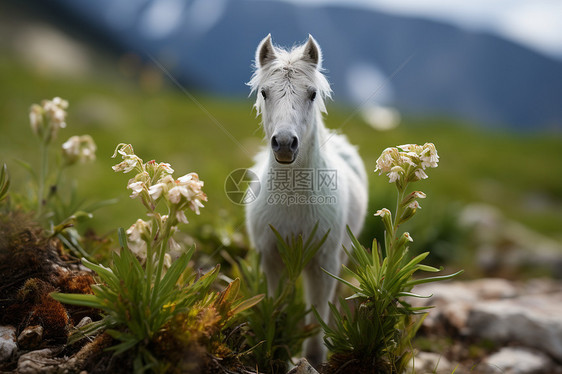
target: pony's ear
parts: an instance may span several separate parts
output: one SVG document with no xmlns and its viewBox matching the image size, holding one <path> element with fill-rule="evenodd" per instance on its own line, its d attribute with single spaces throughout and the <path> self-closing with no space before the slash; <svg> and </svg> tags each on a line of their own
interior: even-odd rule
<svg viewBox="0 0 562 374">
<path fill-rule="evenodd" d="M 322 59 L 322 54 L 320 48 L 317 43 L 315 39 L 309 34 L 308 40 L 304 48 L 303 54 L 303 58 L 316 66 L 320 67 Z"/>
<path fill-rule="evenodd" d="M 261 68 L 266 65 L 275 59 L 276 57 L 275 51 L 271 39 L 271 34 L 268 34 L 260 43 L 256 51 L 256 59 L 255 57 L 256 65 Z"/>
</svg>

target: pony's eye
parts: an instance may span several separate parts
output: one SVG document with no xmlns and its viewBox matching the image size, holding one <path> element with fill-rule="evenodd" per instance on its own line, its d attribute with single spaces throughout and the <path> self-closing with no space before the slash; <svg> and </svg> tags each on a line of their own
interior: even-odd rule
<svg viewBox="0 0 562 374">
<path fill-rule="evenodd" d="M 316 96 L 316 91 L 314 91 L 310 93 L 310 100 L 313 101 L 315 100 Z"/>
<path fill-rule="evenodd" d="M 267 97 L 266 93 L 264 89 L 261 90 L 261 94 L 263 98 L 264 99 L 268 98 Z"/>
</svg>

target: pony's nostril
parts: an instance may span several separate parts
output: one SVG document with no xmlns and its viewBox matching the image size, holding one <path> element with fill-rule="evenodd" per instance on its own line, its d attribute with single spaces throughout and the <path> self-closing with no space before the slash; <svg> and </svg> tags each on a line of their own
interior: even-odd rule
<svg viewBox="0 0 562 374">
<path fill-rule="evenodd" d="M 273 151 L 275 152 L 279 151 L 280 147 L 280 146 L 277 140 L 276 136 L 273 136 L 271 140 L 271 146 Z"/>
<path fill-rule="evenodd" d="M 291 151 L 296 152 L 296 151 L 298 148 L 298 138 L 295 136 L 294 136 L 291 143 L 290 147 Z"/>
</svg>

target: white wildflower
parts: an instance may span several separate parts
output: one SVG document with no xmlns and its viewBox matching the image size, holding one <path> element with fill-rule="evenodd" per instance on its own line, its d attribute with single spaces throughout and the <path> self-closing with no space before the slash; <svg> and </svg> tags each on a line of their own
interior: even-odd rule
<svg viewBox="0 0 562 374">
<path fill-rule="evenodd" d="M 412 242 L 413 242 L 413 239 L 408 232 L 405 232 L 403 235 L 403 239 L 404 237 L 407 241 Z"/>
<path fill-rule="evenodd" d="M 406 182 L 424 179 L 428 177 L 424 170 L 427 168 L 433 168 L 437 167 L 439 159 L 436 149 L 433 143 L 426 143 L 422 146 L 414 144 L 406 144 L 395 147 L 386 148 L 377 160 L 377 165 L 375 172 L 379 171 L 379 176 L 383 173 L 387 173 L 390 183 L 401 181 L 403 176 Z"/>
<path fill-rule="evenodd" d="M 141 219 L 138 219 L 126 232 L 128 236 L 128 245 L 131 250 L 140 258 L 145 259 L 147 255 L 147 245 L 146 241 L 151 239 L 151 222 L 148 222 Z"/>
<path fill-rule="evenodd" d="M 172 252 L 178 253 L 180 252 L 182 248 L 180 244 L 174 239 L 171 236 L 168 241 L 168 249 Z"/>
<path fill-rule="evenodd" d="M 410 203 L 409 203 L 407 207 L 413 210 L 420 209 L 421 209 L 421 207 L 419 203 L 417 203 L 419 202 L 415 200 Z"/>
<path fill-rule="evenodd" d="M 387 175 L 389 178 L 389 183 L 393 183 L 400 179 L 401 174 L 405 173 L 404 172 L 404 170 L 402 167 L 398 166 L 393 166 L 390 171 Z"/>
<path fill-rule="evenodd" d="M 379 171 L 379 175 L 383 173 L 385 173 L 389 172 L 392 167 L 394 162 L 393 158 L 394 154 L 395 153 L 393 148 L 386 148 L 382 153 L 380 157 L 379 157 L 376 162 L 377 168 L 376 166 L 375 172 Z"/>
<path fill-rule="evenodd" d="M 166 175 L 155 184 L 150 187 L 149 189 L 149 193 L 152 199 L 156 200 L 157 199 L 168 191 L 174 183 L 174 178 L 170 175 Z"/>
<path fill-rule="evenodd" d="M 422 162 L 421 165 L 424 169 L 428 167 L 435 168 L 438 166 L 439 157 L 437 153 L 436 149 L 433 143 L 427 143 L 423 145 L 423 150 L 420 154 L 420 158 Z"/>
<path fill-rule="evenodd" d="M 43 100 L 40 105 L 34 104 L 31 106 L 29 115 L 31 127 L 34 133 L 42 137 L 42 140 L 48 143 L 55 138 L 60 128 L 66 128 L 66 110 L 68 107 L 68 102 L 56 96 L 53 100 Z"/>
<path fill-rule="evenodd" d="M 146 188 L 146 186 L 144 182 L 142 181 L 136 181 L 138 182 L 129 183 L 127 187 L 127 188 L 132 190 L 132 194 L 130 196 L 131 198 L 135 198 L 139 196 Z"/>
<path fill-rule="evenodd" d="M 114 158 L 119 154 L 122 156 L 123 160 L 122 162 L 112 167 L 114 171 L 127 173 L 136 168 L 138 168 L 140 172 L 143 171 L 143 160 L 134 154 L 133 148 L 130 144 L 120 143 L 116 148 L 112 158 Z"/>
<path fill-rule="evenodd" d="M 149 175 L 151 180 L 158 181 L 166 175 L 171 175 L 174 171 L 169 163 L 158 163 L 154 160 L 151 160 L 144 165 L 145 169 Z"/>
<path fill-rule="evenodd" d="M 415 167 L 417 166 L 414 160 L 418 159 L 417 158 L 417 156 L 415 153 L 409 152 L 408 153 L 400 155 L 400 161 L 405 164 L 407 164 L 413 167 Z"/>
<path fill-rule="evenodd" d="M 184 195 L 188 200 L 190 197 L 190 191 L 184 186 L 175 186 L 168 191 L 168 195 L 167 196 L 169 201 L 173 204 L 177 204 L 181 201 L 181 196 Z"/>
<path fill-rule="evenodd" d="M 414 198 L 419 198 L 423 199 L 426 198 L 426 194 L 421 191 L 415 191 L 412 193 Z"/>
<path fill-rule="evenodd" d="M 139 159 L 136 157 L 127 157 L 120 163 L 111 167 L 116 172 L 121 172 L 127 173 L 134 169 L 139 163 Z"/>
<path fill-rule="evenodd" d="M 43 108 L 37 104 L 33 104 L 30 109 L 29 118 L 31 127 L 34 133 L 40 135 L 41 137 L 42 133 L 44 124 L 43 123 Z"/>
<path fill-rule="evenodd" d="M 80 136 L 72 136 L 64 143 L 62 145 L 63 156 L 67 164 L 73 164 L 77 162 L 77 161 L 81 162 L 94 161 L 96 156 L 95 157 L 95 153 L 97 148 L 95 143 L 93 139 L 90 135 L 84 135 Z"/>
<path fill-rule="evenodd" d="M 181 211 L 186 205 L 197 214 L 199 214 L 199 208 L 204 207 L 201 201 L 207 201 L 207 198 L 202 189 L 204 182 L 199 180 L 197 173 L 189 173 L 173 181 L 172 187 L 166 192 L 166 197 L 170 203 L 179 205 Z"/>
<path fill-rule="evenodd" d="M 379 216 L 383 218 L 387 216 L 390 216 L 391 214 L 390 210 L 386 208 L 384 208 L 382 209 L 377 211 L 374 215 L 375 216 Z"/>
<path fill-rule="evenodd" d="M 416 169 L 414 175 L 415 173 L 416 180 L 419 180 L 429 178 L 423 169 Z"/>
<path fill-rule="evenodd" d="M 168 174 L 172 174 L 174 173 L 174 169 L 172 169 L 170 164 L 168 163 L 159 163 L 158 165 L 158 169 L 160 169 L 164 172 Z"/>
<path fill-rule="evenodd" d="M 164 256 L 164 262 L 163 264 L 165 269 L 169 269 L 170 268 L 172 264 L 172 259 L 171 257 L 167 252 Z"/>
<path fill-rule="evenodd" d="M 188 223 L 189 223 L 186 216 L 184 211 L 183 210 L 181 211 L 176 212 L 176 217 L 178 221 L 178 222 L 187 224 Z"/>
</svg>

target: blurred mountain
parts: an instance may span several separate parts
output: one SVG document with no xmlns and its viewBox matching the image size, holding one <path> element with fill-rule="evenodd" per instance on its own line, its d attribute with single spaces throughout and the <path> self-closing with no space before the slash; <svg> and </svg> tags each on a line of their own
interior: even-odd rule
<svg viewBox="0 0 562 374">
<path fill-rule="evenodd" d="M 395 15 L 342 5 L 308 6 L 278 1 L 233 0 L 140 0 L 135 2 L 107 0 L 51 0 L 59 17 L 71 19 L 74 26 L 89 30 L 99 38 L 122 51 L 133 51 L 144 57 L 158 60 L 180 82 L 190 88 L 214 93 L 243 95 L 250 92 L 244 83 L 250 79 L 256 45 L 270 32 L 276 44 L 289 46 L 305 41 L 309 32 L 317 39 L 323 50 L 326 71 L 334 91 L 334 100 L 354 105 L 374 103 L 394 106 L 405 114 L 446 114 L 489 125 L 504 125 L 524 129 L 562 129 L 562 61 L 556 60 L 494 35 L 467 30 L 439 22 Z"/>
</svg>

